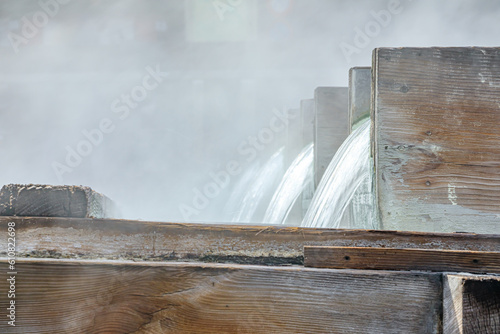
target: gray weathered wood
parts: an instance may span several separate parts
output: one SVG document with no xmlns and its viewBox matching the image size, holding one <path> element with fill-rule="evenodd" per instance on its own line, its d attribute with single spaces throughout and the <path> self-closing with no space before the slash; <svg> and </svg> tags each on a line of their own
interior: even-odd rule
<svg viewBox="0 0 500 334">
<path fill-rule="evenodd" d="M 303 264 L 303 246 L 340 246 L 438 249 L 457 249 L 477 251 L 493 251 L 500 252 L 500 235 L 416 233 L 408 232 L 301 228 L 293 227 L 199 224 L 167 223 L 123 220 L 52 218 L 0 217 L 0 231 L 8 231 L 8 222 L 14 222 L 17 236 L 17 257 L 32 257 L 106 259 L 124 259 L 158 261 L 189 260 L 213 262 L 220 262 L 280 264 Z M 7 238 L 0 238 L 0 256 L 6 256 Z"/>
<path fill-rule="evenodd" d="M 350 131 L 356 128 L 360 121 L 370 117 L 371 103 L 371 67 L 354 67 L 349 70 L 349 117 Z"/>
<path fill-rule="evenodd" d="M 315 122 L 314 145 L 315 185 L 317 186 L 330 162 L 338 149 L 347 137 L 350 129 L 348 117 L 348 89 L 345 87 L 318 87 L 315 91 L 314 103 L 315 107 Z"/>
<path fill-rule="evenodd" d="M 472 334 L 476 333 L 487 334 L 493 334 L 500 333 L 500 276 L 487 276 L 467 275 L 449 274 L 444 276 L 443 289 L 443 334 Z"/>
<path fill-rule="evenodd" d="M 382 226 L 387 229 L 422 231 L 465 231 L 481 233 L 500 233 L 500 148 L 500 48 L 382 48 L 374 50 L 373 67 L 373 136 L 376 173 L 376 186 Z"/>
<path fill-rule="evenodd" d="M 314 100 L 301 100 L 300 109 L 292 109 L 290 112 L 299 116 L 288 122 L 287 131 L 287 140 L 285 158 L 285 166 L 288 167 L 298 155 L 308 144 L 312 143 L 314 139 L 313 135 L 314 131 Z M 290 225 L 299 226 L 314 192 L 314 183 L 304 191 L 305 196 L 300 195 L 295 204 L 288 215 L 286 223 Z"/>
<path fill-rule="evenodd" d="M 116 210 L 114 205 L 110 199 L 103 195 L 94 191 L 90 187 L 76 186 L 62 186 L 40 185 L 30 184 L 26 185 L 10 184 L 2 187 L 0 191 L 0 216 L 6 216 L 63 217 L 86 218 L 103 218 L 116 217 Z"/>
<path fill-rule="evenodd" d="M 486 252 L 455 250 L 429 249 L 406 249 L 386 248 L 364 247 L 348 247 L 304 246 L 304 266 L 320 268 L 353 269 L 394 270 L 410 270 L 433 271 L 441 272 L 448 271 L 480 273 L 489 273 L 500 274 L 500 252 Z"/>
<path fill-rule="evenodd" d="M 291 267 L 286 268 L 236 265 L 134 262 L 21 260 L 17 263 L 18 273 L 16 303 L 17 327 L 9 327 L 4 318 L 0 323 L 0 333 L 47 333 L 56 334 L 79 333 L 266 333 L 403 333 L 439 333 L 442 296 L 441 275 L 432 273 L 331 270 Z M 0 295 L 0 308 L 5 311 L 8 301 L 6 292 Z M 0 282 L 0 291 L 7 291 L 7 281 L 3 278 Z"/>
<path fill-rule="evenodd" d="M 366 120 L 370 117 L 371 103 L 371 67 L 355 67 L 350 69 L 349 74 L 349 123 L 351 132 L 360 125 L 362 121 Z M 355 193 L 347 209 L 349 213 L 348 217 L 349 221 L 348 228 L 357 228 L 360 226 L 367 226 L 366 221 L 372 222 L 373 228 L 377 227 L 377 217 L 374 217 L 375 211 L 373 208 L 373 190 L 372 179 L 365 179 L 361 184 Z"/>
</svg>

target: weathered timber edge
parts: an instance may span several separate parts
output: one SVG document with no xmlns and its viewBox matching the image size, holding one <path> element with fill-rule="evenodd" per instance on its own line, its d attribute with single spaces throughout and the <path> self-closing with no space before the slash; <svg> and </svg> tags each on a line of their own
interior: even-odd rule
<svg viewBox="0 0 500 334">
<path fill-rule="evenodd" d="M 500 276 L 483 276 L 464 274 L 444 274 L 443 281 L 443 334 L 481 333 L 490 334 L 500 333 Z"/>
<path fill-rule="evenodd" d="M 443 271 L 477 273 L 500 274 L 500 252 L 493 252 L 462 250 L 424 249 L 407 249 L 364 247 L 339 247 L 317 246 L 304 246 L 304 266 L 309 267 L 323 268 L 350 269 L 391 270 L 411 270 L 445 272 Z"/>
<path fill-rule="evenodd" d="M 89 187 L 83 186 L 28 184 L 9 184 L 2 187 L 0 191 L 0 216 L 60 217 L 87 218 L 117 218 L 117 210 L 115 205 L 109 198 L 102 194 L 95 191 Z"/>
<path fill-rule="evenodd" d="M 92 259 L 119 259 L 161 261 L 185 261 L 222 262 L 277 265 L 303 264 L 303 246 L 383 247 L 396 248 L 445 249 L 480 251 L 500 251 L 500 235 L 484 235 L 465 233 L 433 233 L 368 230 L 319 229 L 294 227 L 172 223 L 106 219 L 53 218 L 45 217 L 0 217 L 0 230 L 7 231 L 9 222 L 14 222 L 16 231 L 16 251 L 18 257 Z M 6 256 L 7 238 L 0 238 L 0 256 Z"/>
<path fill-rule="evenodd" d="M 53 334 L 74 333 L 228 333 L 372 333 L 376 334 L 395 333 L 441 333 L 442 275 L 434 273 L 319 269 L 299 267 L 271 267 L 228 264 L 133 262 L 127 261 L 62 260 L 21 259 L 15 264 L 20 274 L 15 286 L 19 293 L 16 297 L 16 327 L 7 326 L 7 320 L 0 323 L 0 333 L 49 333 Z M 0 298 L 0 308 L 7 309 L 9 301 L 5 293 Z M 0 289 L 7 292 L 9 282 L 1 279 Z M 0 259 L 2 266 L 7 259 Z"/>
</svg>

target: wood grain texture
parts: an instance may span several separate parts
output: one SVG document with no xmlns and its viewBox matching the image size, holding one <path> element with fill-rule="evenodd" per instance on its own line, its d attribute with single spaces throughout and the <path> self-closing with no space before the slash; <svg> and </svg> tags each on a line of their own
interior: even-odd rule
<svg viewBox="0 0 500 334">
<path fill-rule="evenodd" d="M 98 258 L 161 261 L 188 260 L 215 262 L 228 262 L 261 264 L 303 264 L 303 246 L 344 246 L 433 249 L 457 249 L 479 251 L 500 251 L 500 236 L 494 235 L 419 233 L 369 230 L 319 229 L 275 226 L 259 226 L 170 223 L 121 220 L 94 219 L 0 217 L 0 231 L 8 231 L 8 222 L 15 222 L 17 255 L 21 257 L 76 258 L 94 259 Z M 0 256 L 6 256 L 7 238 L 0 238 Z"/>
<path fill-rule="evenodd" d="M 111 333 L 371 333 L 440 333 L 442 275 L 429 273 L 406 273 L 310 269 L 211 264 L 107 262 L 89 261 L 23 261 L 18 262 L 18 280 L 16 284 L 17 325 L 15 329 L 7 327 L 6 321 L 0 322 L 0 332 L 5 333 Z M 8 301 L 3 292 L 0 296 L 0 308 L 5 309 Z M 6 280 L 0 280 L 0 291 L 7 291 Z"/>
<path fill-rule="evenodd" d="M 315 111 L 314 144 L 314 159 L 315 185 L 318 185 L 325 171 L 336 152 L 348 135 L 350 130 L 348 114 L 348 87 L 316 87 L 314 99 Z"/>
<path fill-rule="evenodd" d="M 114 205 L 110 199 L 88 187 L 78 186 L 58 186 L 27 184 L 29 185 L 10 184 L 2 187 L 0 191 L 0 216 L 24 216 L 57 217 L 92 218 L 107 218 L 116 217 L 117 212 Z"/>
<path fill-rule="evenodd" d="M 443 334 L 471 334 L 475 333 L 490 334 L 500 333 L 500 276 L 484 276 L 447 274 L 444 278 L 443 297 Z"/>
<path fill-rule="evenodd" d="M 500 274 L 500 252 L 485 252 L 454 250 L 428 249 L 406 249 L 384 248 L 360 247 L 344 247 L 304 246 L 304 265 L 308 267 L 346 269 L 400 270 L 409 270 L 432 271 L 442 272 L 447 271 L 478 273 L 489 273 Z"/>
<path fill-rule="evenodd" d="M 354 67 L 349 70 L 349 116 L 350 132 L 355 129 L 361 120 L 370 117 L 371 103 L 371 67 Z"/>
<path fill-rule="evenodd" d="M 373 67 L 373 135 L 378 199 L 383 227 L 387 229 L 398 229 L 418 231 L 465 231 L 481 233 L 500 233 L 500 134 L 500 48 L 382 48 L 374 50 Z"/>
</svg>

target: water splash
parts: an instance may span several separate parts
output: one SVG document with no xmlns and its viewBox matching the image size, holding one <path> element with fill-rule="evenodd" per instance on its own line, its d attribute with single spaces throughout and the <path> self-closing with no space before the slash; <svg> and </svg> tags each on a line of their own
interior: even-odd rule
<svg viewBox="0 0 500 334">
<path fill-rule="evenodd" d="M 301 226 L 306 227 L 320 227 L 339 228 L 343 215 L 351 201 L 355 193 L 364 181 L 369 189 L 366 195 L 368 197 L 362 200 L 368 204 L 364 208 L 358 212 L 354 211 L 357 216 L 351 219 L 350 227 L 361 228 L 376 228 L 375 214 L 369 214 L 368 217 L 362 216 L 367 207 L 371 210 L 375 209 L 373 192 L 371 191 L 372 177 L 372 172 L 370 154 L 370 121 L 366 120 L 347 138 L 338 150 L 329 165 L 324 175 L 312 200 L 308 210 L 302 222 Z"/>
<path fill-rule="evenodd" d="M 265 194 L 269 192 L 275 184 L 275 181 L 280 178 L 283 168 L 283 155 L 284 147 L 281 147 L 278 151 L 274 153 L 264 165 L 260 169 L 253 183 L 251 184 L 250 188 L 243 199 L 239 210 L 233 217 L 232 222 L 252 222 L 257 208 Z"/>
<path fill-rule="evenodd" d="M 365 179 L 361 183 L 354 194 L 351 201 L 349 209 L 350 209 L 350 215 L 351 221 L 349 227 L 350 228 L 378 229 L 379 228 L 375 197 L 373 193 L 373 188 L 374 174 L 370 171 Z M 372 166 L 372 159 L 369 159 L 370 166 Z"/>
<path fill-rule="evenodd" d="M 241 204 L 243 200 L 251 186 L 252 182 L 257 178 L 257 174 L 259 171 L 260 164 L 259 161 L 256 161 L 246 169 L 244 174 L 240 177 L 234 186 L 226 203 L 223 209 L 223 217 L 228 221 L 232 221 L 233 217 L 237 216 L 242 210 Z"/>
<path fill-rule="evenodd" d="M 284 224 L 289 214 L 297 199 L 307 185 L 312 182 L 312 177 L 307 176 L 312 176 L 313 162 L 313 142 L 304 148 L 294 160 L 287 170 L 274 194 L 265 214 L 264 221 L 265 224 Z"/>
</svg>

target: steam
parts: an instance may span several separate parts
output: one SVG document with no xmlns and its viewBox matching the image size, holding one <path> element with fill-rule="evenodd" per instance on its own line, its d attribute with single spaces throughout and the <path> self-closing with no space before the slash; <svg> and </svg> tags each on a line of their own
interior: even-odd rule
<svg viewBox="0 0 500 334">
<path fill-rule="evenodd" d="M 258 163 L 262 164 L 284 143 L 283 132 L 279 133 L 258 152 L 258 157 L 251 161 L 238 152 L 238 145 L 268 126 L 275 110 L 298 106 L 301 99 L 311 98 L 316 86 L 346 86 L 349 66 L 370 66 L 372 49 L 379 46 L 493 46 L 498 44 L 495 27 L 500 13 L 500 4 L 489 1 L 399 1 L 400 12 L 383 21 L 377 21 L 381 11 L 389 9 L 389 1 L 366 0 L 353 2 L 324 0 L 298 1 L 275 0 L 221 1 L 201 0 L 177 1 L 107 1 L 103 2 L 50 0 L 32 1 L 2 1 L 0 15 L 0 151 L 2 155 L 0 183 L 34 183 L 87 185 L 107 195 L 120 205 L 124 218 L 169 221 L 184 221 L 179 206 L 192 203 L 193 190 L 211 182 L 210 174 L 225 169 L 228 161 L 237 161 L 243 171 Z M 223 209 L 239 179 L 235 178 L 191 220 L 224 222 Z M 113 102 L 125 95 L 141 97 L 136 87 L 143 86 L 148 68 L 169 74 L 153 89 L 146 89 L 147 96 L 132 101 L 128 116 L 114 112 Z M 79 144 L 86 153 L 83 141 L 92 143 L 91 151 L 73 168 L 67 164 L 68 147 L 77 152 Z M 368 22 L 378 22 L 380 30 L 374 30 L 362 47 L 355 46 L 356 31 L 364 31 Z M 58 176 L 53 167 L 54 161 L 67 166 L 72 170 Z M 353 45 L 358 49 L 347 59 L 340 43 Z M 95 144 L 84 134 L 94 134 Z M 112 122 L 103 128 L 103 118 Z"/>
</svg>

